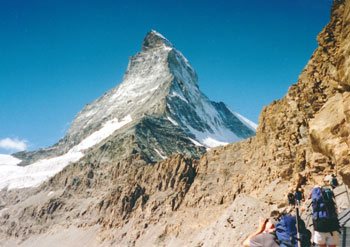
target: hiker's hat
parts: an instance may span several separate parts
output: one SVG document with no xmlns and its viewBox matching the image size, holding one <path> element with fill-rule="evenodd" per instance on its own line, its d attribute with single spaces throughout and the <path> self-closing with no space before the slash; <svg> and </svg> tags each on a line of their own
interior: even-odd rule
<svg viewBox="0 0 350 247">
<path fill-rule="evenodd" d="M 331 181 L 332 180 L 332 176 L 330 175 L 328 175 L 324 177 L 324 181 L 327 182 Z"/>
</svg>

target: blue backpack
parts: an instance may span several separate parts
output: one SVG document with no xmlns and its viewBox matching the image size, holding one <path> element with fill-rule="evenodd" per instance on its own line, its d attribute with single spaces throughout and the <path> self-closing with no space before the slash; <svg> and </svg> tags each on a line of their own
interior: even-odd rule
<svg viewBox="0 0 350 247">
<path fill-rule="evenodd" d="M 335 200 L 333 192 L 328 188 L 317 187 L 313 189 L 311 194 L 313 214 L 312 214 L 314 229 L 320 232 L 326 232 L 339 231 L 340 228 L 337 214 Z"/>
<path fill-rule="evenodd" d="M 300 241 L 302 247 L 311 247 L 311 233 L 306 227 L 305 223 L 300 217 L 298 218 L 299 224 L 299 240 L 297 237 L 296 217 L 287 214 L 282 216 L 280 220 L 276 225 L 276 231 L 275 231 L 278 242 L 280 246 L 285 247 L 297 247 L 298 245 L 298 241 Z"/>
<path fill-rule="evenodd" d="M 297 234 L 296 221 L 296 217 L 286 214 L 288 215 L 283 215 L 280 220 L 276 225 L 276 234 L 278 241 L 280 244 L 280 246 L 287 247 L 297 247 Z"/>
</svg>

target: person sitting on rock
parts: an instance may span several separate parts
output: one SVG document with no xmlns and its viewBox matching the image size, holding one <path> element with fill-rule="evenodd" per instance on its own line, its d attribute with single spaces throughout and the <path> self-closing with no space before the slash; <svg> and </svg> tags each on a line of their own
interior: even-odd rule
<svg viewBox="0 0 350 247">
<path fill-rule="evenodd" d="M 277 247 L 280 245 L 276 242 L 275 227 L 275 220 L 272 218 L 267 219 L 261 220 L 259 225 L 256 231 L 253 233 L 243 242 L 243 246 L 248 247 Z"/>
</svg>

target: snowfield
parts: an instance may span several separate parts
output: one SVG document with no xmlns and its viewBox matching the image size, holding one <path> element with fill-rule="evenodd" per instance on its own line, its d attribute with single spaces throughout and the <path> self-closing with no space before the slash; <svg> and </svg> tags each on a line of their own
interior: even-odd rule
<svg viewBox="0 0 350 247">
<path fill-rule="evenodd" d="M 16 166 L 22 161 L 10 155 L 0 155 L 0 189 L 6 188 L 8 189 L 32 187 L 38 186 L 45 181 L 59 172 L 68 165 L 81 159 L 84 155 L 83 151 L 88 149 L 99 143 L 115 132 L 118 129 L 132 121 L 130 114 L 120 121 L 113 119 L 106 122 L 102 127 L 102 128 L 93 133 L 77 145 L 72 148 L 66 153 L 60 156 L 48 159 L 43 159 L 24 167 Z"/>
<path fill-rule="evenodd" d="M 1 170 L 1 166 L 6 166 L 4 165 L 10 166 L 14 166 L 20 163 L 21 161 L 21 160 L 14 157 L 10 155 L 0 154 L 0 168 Z"/>
<path fill-rule="evenodd" d="M 246 124 L 246 126 L 250 128 L 254 131 L 258 130 L 257 129 L 257 124 L 246 118 L 240 114 L 236 112 L 232 112 L 234 115 L 244 123 Z"/>
</svg>

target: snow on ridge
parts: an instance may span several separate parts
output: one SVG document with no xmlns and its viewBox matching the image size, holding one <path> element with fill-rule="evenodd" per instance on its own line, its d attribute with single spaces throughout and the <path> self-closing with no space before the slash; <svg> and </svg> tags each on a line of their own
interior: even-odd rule
<svg viewBox="0 0 350 247">
<path fill-rule="evenodd" d="M 169 51 L 173 50 L 173 48 L 164 44 L 163 45 L 163 49 L 167 51 Z"/>
<path fill-rule="evenodd" d="M 112 133 L 126 124 L 132 121 L 132 119 L 130 115 L 128 115 L 119 122 L 116 118 L 110 120 L 105 123 L 104 124 L 102 128 L 96 131 L 86 138 L 76 146 L 71 149 L 73 149 L 77 151 L 85 150 L 95 145 L 112 134 Z"/>
<path fill-rule="evenodd" d="M 175 120 L 168 116 L 167 118 L 173 125 L 178 126 L 178 124 Z"/>
<path fill-rule="evenodd" d="M 116 118 L 108 121 L 98 130 L 86 138 L 63 155 L 47 159 L 43 159 L 25 167 L 17 166 L 18 159 L 11 156 L 12 158 L 2 155 L 0 157 L 0 164 L 5 163 L 4 165 L 0 166 L 0 189 L 7 187 L 8 189 L 32 187 L 36 187 L 49 178 L 55 175 L 72 162 L 76 162 L 84 156 L 83 150 L 85 150 L 97 144 L 108 137 L 118 129 L 132 121 L 131 115 L 128 115 L 119 122 Z M 4 162 L 10 160 L 11 162 L 6 163 Z"/>
<path fill-rule="evenodd" d="M 73 162 L 78 160 L 84 155 L 80 152 L 69 152 L 65 154 L 57 157 L 47 159 L 43 159 L 36 162 L 30 165 L 24 167 L 18 166 L 4 166 L 0 167 L 0 189 L 7 187 L 9 189 L 19 188 L 32 187 L 38 186 L 42 182 L 60 171 L 67 165 L 71 162 Z"/>
<path fill-rule="evenodd" d="M 242 138 L 238 137 L 235 133 L 227 128 L 219 112 L 209 99 L 199 91 L 195 73 L 188 61 L 181 52 L 176 50 L 176 56 L 175 57 L 180 65 L 171 71 L 181 81 L 186 88 L 186 99 L 183 89 L 173 90 L 169 93 L 171 97 L 178 97 L 189 105 L 189 107 L 194 106 L 193 108 L 197 115 L 201 120 L 201 122 L 206 123 L 209 127 L 208 129 L 199 131 L 193 124 L 188 122 L 180 115 L 179 117 L 187 129 L 195 136 L 195 140 L 190 139 L 195 145 L 199 144 L 208 148 L 219 146 L 242 140 Z M 246 126 L 254 131 L 256 130 L 256 125 L 249 120 L 238 114 L 232 113 Z M 171 110 L 169 106 L 170 111 L 174 114 Z"/>
<path fill-rule="evenodd" d="M 191 82 L 192 79 L 188 77 L 187 78 L 180 75 L 186 74 L 177 70 L 178 75 L 184 80 L 182 80 L 188 89 L 188 92 L 191 92 L 191 97 L 187 98 L 189 99 L 184 98 L 182 91 L 172 90 L 170 96 L 173 97 L 177 97 L 189 104 L 189 107 L 194 106 L 193 109 L 202 122 L 206 123 L 210 127 L 206 130 L 200 131 L 194 128 L 191 123 L 187 122 L 185 118 L 180 115 L 181 121 L 189 131 L 191 133 L 194 135 L 196 140 L 189 138 L 195 145 L 200 146 L 204 146 L 210 148 L 222 145 L 226 145 L 229 143 L 242 140 L 230 130 L 224 127 L 221 117 L 218 111 L 206 97 L 206 96 L 199 92 L 198 93 L 194 83 Z M 170 106 L 168 106 L 171 112 L 173 113 Z"/>
<path fill-rule="evenodd" d="M 197 141 L 193 139 L 188 137 L 189 140 L 197 146 L 199 146 L 203 147 L 203 145 Z"/>
<path fill-rule="evenodd" d="M 10 165 L 14 166 L 20 163 L 21 161 L 21 160 L 17 158 L 12 156 L 13 155 L 1 154 L 0 155 L 0 166 L 5 165 Z"/>
<path fill-rule="evenodd" d="M 207 147 L 212 147 L 223 146 L 229 144 L 229 142 L 225 142 L 219 141 L 211 137 L 208 137 L 204 139 L 203 142 Z"/>
<path fill-rule="evenodd" d="M 153 29 L 152 28 L 151 33 L 153 33 L 157 36 L 158 36 L 163 39 L 169 42 L 169 43 L 171 42 L 160 33 Z"/>
<path fill-rule="evenodd" d="M 159 156 L 163 159 L 166 159 L 168 157 L 163 155 L 162 155 L 160 151 L 158 149 L 154 148 L 154 149 Z"/>
<path fill-rule="evenodd" d="M 188 60 L 182 53 L 181 51 L 175 49 L 180 58 L 184 60 L 186 66 L 190 68 L 191 68 L 192 71 L 193 69 Z"/>
<path fill-rule="evenodd" d="M 201 144 L 206 147 L 211 148 L 223 145 L 226 145 L 233 142 L 241 140 L 241 139 L 237 137 L 234 133 L 227 129 L 223 127 L 219 129 L 217 128 L 213 129 L 213 130 L 212 134 L 209 130 L 203 132 L 199 131 L 188 125 L 186 126 L 189 130 L 196 138 L 199 142 Z M 193 142 L 191 139 L 190 140 Z"/>
<path fill-rule="evenodd" d="M 231 112 L 240 120 L 248 127 L 254 131 L 256 131 L 258 125 L 252 121 L 248 119 L 236 112 Z"/>
<path fill-rule="evenodd" d="M 153 29 L 149 32 L 155 35 L 156 36 L 157 36 L 163 40 L 167 43 L 169 44 L 167 45 L 173 46 L 173 44 L 165 37 L 160 33 L 157 31 Z"/>
<path fill-rule="evenodd" d="M 172 97 L 176 97 L 180 98 L 180 99 L 188 104 L 189 103 L 187 99 L 184 97 L 182 93 L 179 93 L 174 91 L 169 95 Z"/>
</svg>

